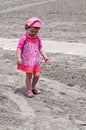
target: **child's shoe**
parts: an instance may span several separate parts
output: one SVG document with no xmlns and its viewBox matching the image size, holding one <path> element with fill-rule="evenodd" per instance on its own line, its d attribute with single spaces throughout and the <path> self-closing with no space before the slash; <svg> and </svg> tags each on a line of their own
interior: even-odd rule
<svg viewBox="0 0 86 130">
<path fill-rule="evenodd" d="M 40 94 L 40 90 L 37 88 L 33 88 L 32 90 L 33 94 Z"/>
<path fill-rule="evenodd" d="M 33 91 L 26 91 L 25 94 L 26 97 L 31 98 L 34 96 L 32 92 Z"/>
</svg>

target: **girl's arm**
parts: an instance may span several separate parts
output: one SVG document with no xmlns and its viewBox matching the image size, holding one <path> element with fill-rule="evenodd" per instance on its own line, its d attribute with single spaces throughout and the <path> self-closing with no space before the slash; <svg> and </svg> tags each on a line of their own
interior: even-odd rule
<svg viewBox="0 0 86 130">
<path fill-rule="evenodd" d="M 24 34 L 24 35 L 20 37 L 17 47 L 16 53 L 17 57 L 17 62 L 18 64 L 22 64 L 21 53 L 26 39 L 26 34 Z"/>
<path fill-rule="evenodd" d="M 17 64 L 22 64 L 21 53 L 21 49 L 19 48 L 18 47 L 16 52 L 17 60 Z"/>
<path fill-rule="evenodd" d="M 48 62 L 48 58 L 45 53 L 42 47 L 40 50 L 40 53 L 43 57 L 46 63 Z"/>
<path fill-rule="evenodd" d="M 38 43 L 40 43 L 39 46 L 40 53 L 43 57 L 46 63 L 48 62 L 48 58 L 45 53 L 43 49 L 42 42 L 41 38 L 39 37 L 38 37 L 40 42 Z"/>
</svg>

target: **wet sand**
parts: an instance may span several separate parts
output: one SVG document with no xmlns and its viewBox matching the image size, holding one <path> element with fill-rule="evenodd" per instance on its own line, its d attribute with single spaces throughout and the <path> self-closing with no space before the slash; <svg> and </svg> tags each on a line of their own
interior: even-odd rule
<svg viewBox="0 0 86 130">
<path fill-rule="evenodd" d="M 0 47 L 0 130 L 53 130 L 51 129 L 60 130 L 86 130 L 86 71 L 86 62 L 85 49 L 83 55 L 80 54 L 83 52 L 82 48 L 78 56 L 71 47 L 71 54 L 66 50 L 64 54 L 61 50 L 54 53 L 46 52 L 49 58 L 49 62 L 46 66 L 42 58 L 41 59 L 41 76 L 39 81 L 37 85 L 40 90 L 41 90 L 41 94 L 35 96 L 31 99 L 27 98 L 24 94 L 26 90 L 25 85 L 25 74 L 21 72 L 16 69 L 17 64 L 16 63 L 16 52 L 12 50 L 4 50 Z M 42 19 L 43 23 L 43 28 L 40 32 L 40 34 L 43 38 L 43 40 L 54 40 L 62 42 L 68 42 L 72 47 L 73 43 L 77 43 L 76 49 L 81 43 L 84 44 L 86 43 L 86 28 L 85 30 L 86 22 L 86 14 L 85 16 L 86 10 L 86 4 L 85 0 L 55 0 L 40 1 L 38 0 L 27 0 L 23 1 L 18 0 L 12 1 L 13 0 L 7 1 L 9 0 L 5 1 L 1 0 L 0 3 L 0 29 L 1 29 L 0 33 L 0 37 L 9 39 L 11 45 L 11 38 L 17 39 L 24 31 L 23 24 L 26 18 L 36 15 Z M 18 42 L 15 39 L 14 42 Z M 7 46 L 9 44 L 7 41 Z M 5 43 L 0 43 L 2 45 Z"/>
</svg>

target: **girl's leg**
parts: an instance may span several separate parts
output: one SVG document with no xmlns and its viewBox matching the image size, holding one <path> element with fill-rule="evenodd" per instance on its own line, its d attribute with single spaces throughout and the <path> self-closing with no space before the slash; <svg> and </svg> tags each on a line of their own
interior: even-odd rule
<svg viewBox="0 0 86 130">
<path fill-rule="evenodd" d="M 32 89 L 31 85 L 32 73 L 26 73 L 26 83 L 27 91 Z"/>
<path fill-rule="evenodd" d="M 32 88 L 36 88 L 35 87 L 38 81 L 40 76 L 40 72 L 35 72 L 33 75 L 32 84 Z"/>
<path fill-rule="evenodd" d="M 27 92 L 25 93 L 27 97 L 31 98 L 32 96 L 33 98 L 32 86 L 31 85 L 32 73 L 26 73 L 26 82 Z"/>
<path fill-rule="evenodd" d="M 40 72 L 36 72 L 32 75 L 35 75 L 33 76 L 32 85 L 32 90 L 34 94 L 39 94 L 40 92 L 40 90 L 36 88 L 36 85 L 38 81 L 40 76 Z"/>
</svg>

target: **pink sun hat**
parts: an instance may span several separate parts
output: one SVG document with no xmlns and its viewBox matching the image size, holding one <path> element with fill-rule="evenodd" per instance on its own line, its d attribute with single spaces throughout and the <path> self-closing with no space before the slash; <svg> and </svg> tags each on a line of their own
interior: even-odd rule
<svg viewBox="0 0 86 130">
<path fill-rule="evenodd" d="M 41 28 L 41 24 L 42 24 L 40 19 L 36 17 L 32 17 L 34 18 L 31 18 L 27 20 L 25 25 L 28 25 L 26 26 L 30 27 L 33 26 L 31 27 L 36 27 Z"/>
</svg>

